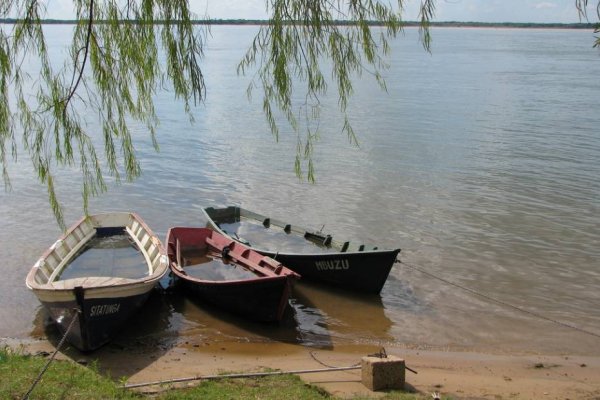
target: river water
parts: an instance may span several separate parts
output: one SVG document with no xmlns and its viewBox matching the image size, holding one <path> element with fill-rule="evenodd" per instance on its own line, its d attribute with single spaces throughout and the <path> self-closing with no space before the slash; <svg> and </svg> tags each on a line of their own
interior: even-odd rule
<svg viewBox="0 0 600 400">
<path fill-rule="evenodd" d="M 381 92 L 368 74 L 354 79 L 355 93 L 348 110 L 361 146 L 353 147 L 343 133 L 334 90 L 322 100 L 320 140 L 315 149 L 316 184 L 300 181 L 294 176 L 295 135 L 284 126 L 277 143 L 268 131 L 258 91 L 251 102 L 245 97 L 249 78 L 236 76 L 235 68 L 257 27 L 213 27 L 202 66 L 208 86 L 206 103 L 193 110 L 195 121 L 192 125 L 167 90 L 156 95 L 160 152 L 156 154 L 143 127 L 134 127 L 134 138 L 144 175 L 134 183 L 112 184 L 109 192 L 91 201 L 91 211 L 134 210 L 163 238 L 169 226 L 204 225 L 200 207 L 236 205 L 302 226 L 321 228 L 343 238 L 402 250 L 400 258 L 380 296 L 360 296 L 299 282 L 293 297 L 291 312 L 281 326 L 257 326 L 223 314 L 177 294 L 154 297 L 143 312 L 149 322 L 130 327 L 127 333 L 173 345 L 185 341 L 288 341 L 303 346 L 330 346 L 354 344 L 399 345 L 421 348 L 600 355 L 600 116 L 596 110 L 600 91 L 600 52 L 592 47 L 593 33 L 581 30 L 435 29 L 432 54 L 425 52 L 418 42 L 418 31 L 410 29 L 392 43 L 391 68 L 386 73 L 388 92 Z M 0 337 L 28 338 L 53 334 L 37 300 L 23 283 L 29 268 L 60 233 L 54 221 L 44 188 L 37 184 L 25 156 L 9 166 L 13 191 L 0 193 Z M 82 215 L 77 169 L 63 169 L 59 178 L 59 190 L 69 224 Z M 71 26 L 47 27 L 50 47 L 58 59 Z"/>
</svg>

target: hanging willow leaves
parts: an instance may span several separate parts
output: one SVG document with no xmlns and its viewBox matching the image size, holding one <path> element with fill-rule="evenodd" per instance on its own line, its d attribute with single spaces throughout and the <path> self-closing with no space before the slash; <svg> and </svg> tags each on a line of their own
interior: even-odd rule
<svg viewBox="0 0 600 400">
<path fill-rule="evenodd" d="M 575 5 L 579 13 L 581 19 L 588 20 L 588 10 L 589 0 L 575 0 Z M 596 9 L 596 15 L 599 21 L 600 19 L 600 1 L 597 2 Z M 600 47 L 600 36 L 595 36 L 595 42 L 594 47 Z M 600 33 L 600 23 L 595 27 L 594 33 Z"/>
<path fill-rule="evenodd" d="M 156 148 L 155 131 L 158 123 L 152 95 L 166 87 L 170 87 L 192 119 L 191 108 L 205 98 L 205 84 L 200 64 L 206 31 L 194 25 L 187 0 L 73 0 L 73 11 L 76 17 L 68 58 L 61 67 L 51 64 L 42 25 L 47 3 L 34 0 L 5 0 L 0 2 L 0 19 L 17 17 L 15 24 L 0 26 L 0 162 L 5 188 L 11 187 L 7 161 L 16 159 L 21 148 L 26 151 L 41 183 L 46 186 L 50 205 L 60 225 L 64 227 L 62 211 L 56 189 L 56 167 L 76 167 L 81 171 L 82 203 L 87 214 L 89 197 L 107 190 L 105 176 L 112 176 L 118 181 L 135 179 L 141 173 L 130 131 L 131 123 L 141 123 L 146 126 Z M 346 133 L 351 143 L 357 144 L 358 140 L 346 111 L 353 89 L 353 79 L 367 73 L 385 90 L 384 70 L 390 41 L 401 31 L 404 0 L 398 0 L 394 5 L 375 0 L 266 0 L 266 7 L 271 17 L 260 29 L 238 67 L 239 74 L 258 68 L 247 94 L 257 88 L 262 91 L 263 110 L 273 135 L 278 138 L 281 122 L 287 122 L 295 133 L 297 140 L 295 167 L 298 175 L 306 174 L 310 182 L 315 180 L 313 150 L 319 136 L 320 102 L 331 84 L 336 89 L 343 120 L 340 130 Z M 436 0 L 421 0 L 419 17 L 422 43 L 428 51 L 431 38 L 429 28 L 435 9 Z M 582 17 L 587 19 L 588 0 L 576 0 L 575 4 Z M 39 65 L 39 69 L 28 75 L 25 66 Z M 97 125 L 99 129 L 90 130 L 89 125 Z"/>
<path fill-rule="evenodd" d="M 267 5 L 271 18 L 268 25 L 262 25 L 245 56 L 238 66 L 238 73 L 243 74 L 258 66 L 258 70 L 248 89 L 249 98 L 256 87 L 262 89 L 263 110 L 272 133 L 278 138 L 281 120 L 276 112 L 281 113 L 297 135 L 296 174 L 302 175 L 304 166 L 309 180 L 314 181 L 315 175 L 312 157 L 315 142 L 318 137 L 318 129 L 313 129 L 310 122 L 319 120 L 320 103 L 319 99 L 327 93 L 329 83 L 337 89 L 339 109 L 344 118 L 340 130 L 346 133 L 351 144 L 359 144 L 346 112 L 348 103 L 353 91 L 352 79 L 366 73 L 371 75 L 384 91 L 385 83 L 382 73 L 387 67 L 385 57 L 389 51 L 389 40 L 394 38 L 402 29 L 401 11 L 403 7 L 403 1 L 398 1 L 396 8 L 374 0 L 335 1 L 329 0 L 291 0 L 287 1 L 269 0 Z M 434 14 L 434 1 L 426 0 L 421 3 L 421 22 L 422 42 L 428 51 L 430 43 L 429 23 Z M 294 95 L 299 91 L 303 97 L 294 104 Z M 304 117 L 302 121 L 298 121 L 298 114 Z M 304 85 L 296 90 L 294 85 Z"/>
<path fill-rule="evenodd" d="M 31 0 L 6 3 L 0 8 L 0 18 L 17 13 L 20 17 L 10 33 L 0 30 L 0 87 L 3 102 L 0 108 L 0 160 L 5 185 L 10 186 L 7 164 L 8 151 L 16 159 L 18 146 L 15 136 L 15 124 L 23 134 L 23 145 L 29 156 L 40 180 L 47 188 L 50 204 L 59 224 L 64 227 L 62 211 L 56 192 L 54 170 L 55 165 L 67 166 L 78 165 L 82 175 L 82 195 L 84 212 L 88 212 L 88 198 L 106 190 L 105 174 L 131 181 L 141 173 L 132 140 L 129 122 L 136 121 L 145 124 L 156 148 L 154 136 L 157 122 L 152 95 L 165 84 L 169 84 L 177 98 L 182 100 L 186 111 L 203 99 L 205 94 L 204 80 L 199 62 L 202 56 L 203 37 L 193 25 L 187 2 L 170 0 L 119 1 L 79 0 L 73 3 L 78 22 L 74 27 L 68 61 L 60 70 L 50 63 L 42 25 L 43 4 Z M 39 77 L 33 77 L 37 85 L 32 86 L 23 65 L 34 58 L 39 65 Z M 96 148 L 98 141 L 93 136 L 100 132 L 87 130 L 89 115 L 97 116 L 104 147 Z M 15 107 L 10 109 L 9 91 L 13 92 Z"/>
</svg>

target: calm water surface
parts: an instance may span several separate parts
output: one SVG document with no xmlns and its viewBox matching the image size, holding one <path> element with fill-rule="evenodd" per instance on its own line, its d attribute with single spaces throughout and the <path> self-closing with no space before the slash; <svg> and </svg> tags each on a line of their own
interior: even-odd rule
<svg viewBox="0 0 600 400">
<path fill-rule="evenodd" d="M 116 277 L 134 279 L 141 279 L 148 276 L 148 267 L 142 254 L 137 247 L 134 246 L 129 236 L 123 234 L 121 235 L 116 235 L 93 238 L 65 268 L 57 278 L 64 280 L 91 276 L 110 277 Z"/>
<path fill-rule="evenodd" d="M 255 27 L 213 27 L 203 66 L 208 86 L 207 103 L 194 110 L 195 124 L 191 124 L 169 92 L 157 93 L 159 154 L 153 151 L 144 128 L 136 129 L 135 141 L 144 174 L 136 183 L 119 185 L 92 201 L 91 211 L 134 210 L 163 238 L 170 225 L 204 225 L 199 208 L 235 204 L 294 224 L 325 229 L 337 237 L 402 249 L 401 260 L 433 275 L 529 311 L 600 335 L 600 117 L 596 109 L 600 88 L 600 53 L 592 47 L 592 32 L 567 30 L 435 29 L 433 54 L 424 53 L 413 29 L 394 42 L 391 69 L 387 72 L 388 94 L 380 92 L 368 75 L 354 80 L 356 93 L 348 108 L 361 145 L 353 148 L 341 132 L 342 120 L 336 112 L 337 100 L 333 94 L 322 102 L 321 140 L 316 148 L 317 183 L 313 185 L 296 180 L 293 170 L 296 137 L 284 127 L 276 144 L 263 118 L 258 91 L 251 103 L 244 94 L 250 79 L 236 76 L 235 69 L 255 31 Z M 465 292 L 406 265 L 396 265 L 380 297 L 363 297 L 302 283 L 296 288 L 289 317 L 280 327 L 250 325 L 175 294 L 160 299 L 160 313 L 147 312 L 157 320 L 129 328 L 133 334 L 176 345 L 187 340 L 293 341 L 304 347 L 359 343 L 473 350 L 600 354 L 600 338 L 573 330 Z M 38 257 L 59 235 L 43 188 L 36 183 L 24 156 L 10 167 L 13 192 L 0 192 L 0 236 L 3 278 L 0 283 L 0 336 L 22 338 L 43 335 L 44 315 L 36 298 L 24 287 L 25 276 Z M 58 181 L 69 224 L 82 214 L 77 170 L 65 169 Z M 71 27 L 47 27 L 54 56 L 61 59 L 61 45 Z"/>
</svg>

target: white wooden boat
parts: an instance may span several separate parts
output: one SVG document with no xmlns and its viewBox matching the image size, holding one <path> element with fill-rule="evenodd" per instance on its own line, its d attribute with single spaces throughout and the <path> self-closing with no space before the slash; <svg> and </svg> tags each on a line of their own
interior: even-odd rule
<svg viewBox="0 0 600 400">
<path fill-rule="evenodd" d="M 107 343 L 146 300 L 155 286 L 168 269 L 168 259 L 160 241 L 137 214 L 128 212 L 113 212 L 84 217 L 76 223 L 49 248 L 33 266 L 26 278 L 26 284 L 47 309 L 63 334 L 67 333 L 67 340 L 80 351 L 91 351 Z M 89 255 L 95 243 L 100 243 L 104 240 L 113 241 L 107 246 L 108 252 L 100 252 L 94 257 Z M 120 248 L 126 249 L 126 256 L 115 256 Z"/>
</svg>

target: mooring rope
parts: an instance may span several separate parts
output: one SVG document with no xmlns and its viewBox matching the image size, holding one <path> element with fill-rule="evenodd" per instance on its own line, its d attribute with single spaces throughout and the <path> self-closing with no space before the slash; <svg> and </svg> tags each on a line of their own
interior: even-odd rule
<svg viewBox="0 0 600 400">
<path fill-rule="evenodd" d="M 520 312 L 555 324 L 573 330 L 598 338 L 600 338 L 600 334 L 574 325 L 551 318 L 543 315 L 495 298 L 488 295 L 438 276 L 424 270 L 416 265 L 410 264 L 400 260 L 396 260 L 396 261 L 425 275 L 440 281 L 444 283 L 483 298 L 489 301 Z"/>
<path fill-rule="evenodd" d="M 76 308 L 73 311 L 73 315 L 72 319 L 67 328 L 63 336 L 59 342 L 55 350 L 47 362 L 34 381 L 27 393 L 23 396 L 23 400 L 27 400 L 31 394 L 34 389 L 40 381 L 43 376 L 56 356 L 60 349 L 64 343 L 77 318 L 78 314 L 80 310 Z"/>
<path fill-rule="evenodd" d="M 253 373 L 228 374 L 220 375 L 210 375 L 181 378 L 140 383 L 128 384 L 122 386 L 122 388 L 127 389 L 137 388 L 141 387 L 157 385 L 169 384 L 186 382 L 200 380 L 214 380 L 223 379 L 246 378 L 262 377 L 279 375 L 300 374 L 315 373 L 337 371 L 343 371 L 359 369 L 362 368 L 359 366 L 352 366 L 348 367 L 341 367 L 321 369 L 306 369 L 302 370 L 280 371 Z"/>
<path fill-rule="evenodd" d="M 334 369 L 337 368 L 345 368 L 343 367 L 342 367 L 330 365 L 322 361 L 317 358 L 313 351 L 309 352 L 310 356 L 318 363 L 328 368 Z M 360 365 L 362 363 L 358 362 L 350 366 L 351 367 L 356 367 Z"/>
</svg>

